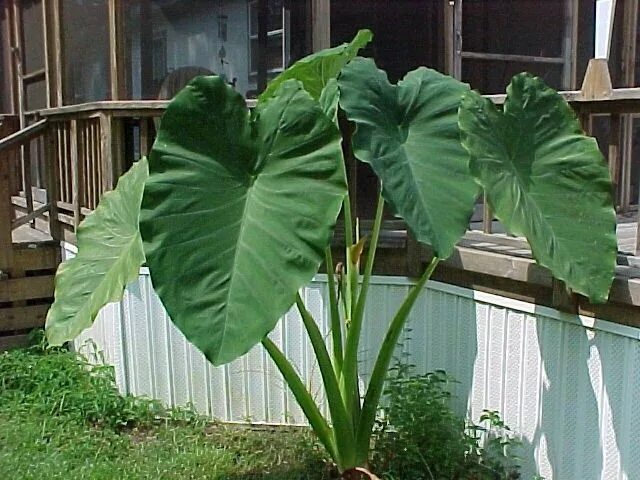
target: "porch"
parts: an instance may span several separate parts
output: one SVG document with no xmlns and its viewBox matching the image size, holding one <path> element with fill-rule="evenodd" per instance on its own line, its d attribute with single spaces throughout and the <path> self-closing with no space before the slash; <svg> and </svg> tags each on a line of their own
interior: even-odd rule
<svg viewBox="0 0 640 480">
<path fill-rule="evenodd" d="M 167 101 L 105 101 L 33 111 L 30 126 L 20 129 L 18 116 L 0 116 L 0 349 L 25 342 L 28 330 L 43 325 L 47 309 L 52 302 L 54 273 L 60 261 L 60 243 L 75 244 L 76 229 L 84 217 L 94 209 L 103 193 L 113 188 L 119 176 L 127 170 L 134 160 L 148 153 L 154 138 L 156 125 L 167 105 Z M 600 140 L 614 180 L 616 205 L 618 210 L 618 264 L 609 304 L 592 306 L 585 298 L 567 293 L 563 285 L 553 279 L 547 270 L 535 264 L 525 239 L 508 236 L 480 200 L 466 234 L 451 257 L 442 263 L 434 278 L 445 282 L 572 312 L 640 327 L 640 258 L 638 200 L 632 196 L 632 173 L 638 166 L 632 164 L 632 155 L 619 155 L 626 146 L 620 143 L 631 136 L 619 134 L 632 113 L 640 112 L 640 88 L 613 89 L 596 100 L 583 90 L 562 93 L 578 114 L 587 132 L 593 132 L 595 122 L 608 122 L 608 138 Z M 411 239 L 403 223 L 390 218 L 385 222 L 376 274 L 416 277 L 431 253 Z M 369 224 L 366 214 L 370 193 L 359 177 L 363 172 L 353 159 L 348 159 L 349 180 L 357 190 L 354 211 L 361 212 L 363 231 Z M 341 231 L 337 231 L 335 241 L 339 259 Z M 498 105 L 505 99 L 500 95 L 491 97 Z"/>
</svg>

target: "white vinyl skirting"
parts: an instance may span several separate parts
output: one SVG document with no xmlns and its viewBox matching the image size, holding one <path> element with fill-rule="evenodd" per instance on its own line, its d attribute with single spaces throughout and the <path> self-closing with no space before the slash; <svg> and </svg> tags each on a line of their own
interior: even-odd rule
<svg viewBox="0 0 640 480">
<path fill-rule="evenodd" d="M 437 282 L 430 282 L 414 308 L 402 347 L 420 372 L 443 369 L 460 381 L 454 388 L 456 410 L 476 421 L 484 409 L 499 410 L 506 423 L 523 439 L 523 479 L 528 480 L 537 472 L 548 480 L 640 479 L 640 329 L 564 314 L 555 310 Z M 199 411 L 222 420 L 235 422 L 304 423 L 303 415 L 261 346 L 225 367 L 212 367 L 171 323 L 152 287 L 148 271 L 142 269 L 137 281 L 129 285 L 122 302 L 106 306 L 93 326 L 75 341 L 76 348 L 89 354 L 97 348 L 104 360 L 114 366 L 118 386 L 122 392 L 155 398 L 171 406 L 191 404 Z M 408 278 L 374 277 L 370 291 L 360 357 L 364 383 L 390 319 L 412 284 Z M 270 336 L 280 345 L 320 401 L 323 395 L 318 369 L 297 311 L 288 312 Z M 320 275 L 303 291 L 308 308 L 328 335 L 326 276 Z"/>
</svg>

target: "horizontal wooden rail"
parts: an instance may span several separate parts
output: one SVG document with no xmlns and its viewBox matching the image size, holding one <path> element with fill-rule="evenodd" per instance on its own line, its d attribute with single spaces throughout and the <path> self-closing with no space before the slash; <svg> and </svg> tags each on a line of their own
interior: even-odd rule
<svg viewBox="0 0 640 480">
<path fill-rule="evenodd" d="M 17 132 L 0 139 L 0 152 L 4 151 L 8 149 L 18 147 L 24 145 L 43 132 L 44 132 L 47 127 L 47 119 L 43 119 Z"/>
<path fill-rule="evenodd" d="M 538 56 L 520 55 L 508 54 L 486 53 L 478 52 L 462 51 L 461 54 L 462 58 L 487 61 L 507 61 L 512 62 L 535 63 L 558 64 L 563 64 L 566 60 L 562 57 L 548 57 Z"/>
</svg>

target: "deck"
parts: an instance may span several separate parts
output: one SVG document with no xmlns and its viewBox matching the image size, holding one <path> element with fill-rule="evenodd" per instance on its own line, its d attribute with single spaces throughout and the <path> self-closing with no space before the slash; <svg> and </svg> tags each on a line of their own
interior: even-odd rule
<svg viewBox="0 0 640 480">
<path fill-rule="evenodd" d="M 8 341 L 8 334 L 24 342 L 27 329 L 42 325 L 46 311 L 52 299 L 54 272 L 60 260 L 60 241 L 75 243 L 75 232 L 82 219 L 96 207 L 103 193 L 111 189 L 135 158 L 148 154 L 154 139 L 156 120 L 166 108 L 166 101 L 107 101 L 42 110 L 22 130 L 16 116 L 0 116 L 0 350 Z M 467 232 L 452 256 L 441 264 L 435 274 L 435 279 L 563 310 L 640 326 L 640 261 L 638 239 L 638 210 L 631 186 L 632 159 L 621 135 L 611 134 L 604 145 L 615 187 L 616 204 L 619 209 L 617 234 L 619 247 L 618 264 L 609 304 L 597 307 L 569 292 L 544 269 L 536 264 L 524 239 L 507 236 L 480 203 Z M 375 271 L 379 274 L 417 276 L 430 257 L 429 249 L 418 245 L 408 235 L 402 222 L 390 221 L 385 224 Z M 623 122 L 629 112 L 640 112 L 640 88 L 613 90 L 600 99 L 577 92 L 562 93 L 576 111 L 586 132 L 591 132 L 593 115 L 608 115 L 613 126 Z M 351 188 L 358 188 L 358 178 L 349 171 Z M 335 240 L 337 259 L 340 253 L 340 235 L 338 231 Z M 504 96 L 493 96 L 492 100 L 499 104 L 504 101 Z M 366 230 L 366 218 L 360 225 Z"/>
</svg>

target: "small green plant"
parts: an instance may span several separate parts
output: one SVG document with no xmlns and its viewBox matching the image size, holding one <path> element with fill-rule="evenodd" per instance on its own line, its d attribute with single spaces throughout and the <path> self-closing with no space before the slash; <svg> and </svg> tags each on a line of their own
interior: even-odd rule
<svg viewBox="0 0 640 480">
<path fill-rule="evenodd" d="M 517 450 L 519 444 L 501 420 L 498 412 L 485 412 L 480 419 L 481 425 L 476 425 L 456 415 L 450 405 L 451 398 L 450 387 L 456 381 L 442 370 L 420 375 L 415 373 L 414 366 L 404 361 L 397 361 L 391 371 L 385 391 L 385 402 L 376 421 L 373 438 L 372 461 L 375 470 L 381 474 L 383 479 L 396 480 L 405 479 L 422 480 L 508 480 L 519 478 Z"/>
<path fill-rule="evenodd" d="M 13 405 L 15 409 L 27 413 L 59 416 L 117 430 L 152 424 L 165 410 L 159 402 L 148 399 L 120 395 L 115 385 L 113 367 L 102 364 L 94 364 L 87 362 L 83 356 L 62 348 L 47 348 L 42 341 L 27 349 L 18 349 L 0 354 L 0 402 L 4 405 Z"/>
</svg>

